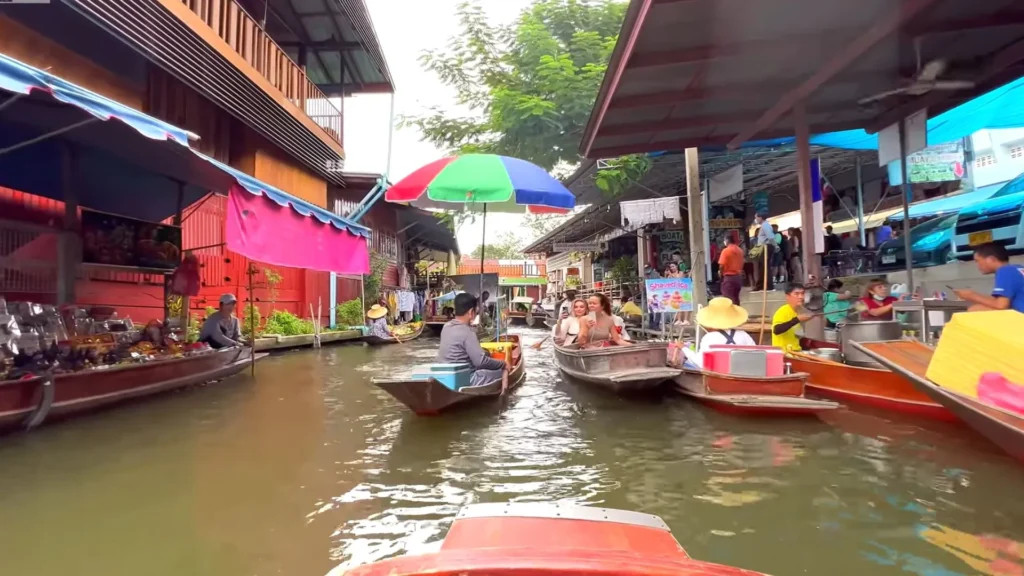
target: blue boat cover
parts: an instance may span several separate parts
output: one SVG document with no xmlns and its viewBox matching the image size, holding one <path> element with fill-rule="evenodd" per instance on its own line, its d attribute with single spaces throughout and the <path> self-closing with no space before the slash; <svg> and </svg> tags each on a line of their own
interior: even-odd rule
<svg viewBox="0 0 1024 576">
<path fill-rule="evenodd" d="M 370 238 L 370 229 L 352 222 L 325 209 L 280 190 L 253 177 L 207 156 L 193 150 L 196 154 L 233 177 L 242 188 L 255 195 L 263 195 L 283 207 L 288 207 L 304 217 L 315 217 L 323 223 L 332 225 L 341 230 L 345 230 L 355 235 Z"/>
<path fill-rule="evenodd" d="M 170 140 L 187 147 L 190 139 L 198 139 L 197 135 L 145 114 L 53 75 L 8 57 L 0 53 L 0 89 L 18 94 L 29 95 L 34 89 L 48 92 L 53 98 L 76 107 L 103 121 L 115 118 L 134 128 L 138 133 L 155 140 Z"/>
<path fill-rule="evenodd" d="M 1006 184 L 1002 182 L 980 188 L 973 191 L 914 204 L 909 207 L 909 215 L 911 219 L 946 214 L 956 212 L 988 199 Z M 903 217 L 903 212 L 896 212 L 888 218 L 893 221 L 901 221 Z"/>
</svg>

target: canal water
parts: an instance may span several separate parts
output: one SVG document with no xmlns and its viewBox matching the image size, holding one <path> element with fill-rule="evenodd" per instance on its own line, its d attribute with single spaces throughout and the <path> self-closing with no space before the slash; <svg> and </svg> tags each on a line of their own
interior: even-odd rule
<svg viewBox="0 0 1024 576">
<path fill-rule="evenodd" d="M 426 339 L 377 348 L 348 345 L 278 354 L 259 363 L 255 380 L 247 374 L 213 385 L 157 398 L 0 440 L 0 563 L 3 574 L 41 576 L 94 575 L 335 576 L 351 565 L 437 547 L 459 506 L 475 502 L 564 501 L 636 510 L 661 515 L 691 556 L 779 575 L 1023 575 L 1024 571 L 1024 470 L 963 427 L 927 427 L 883 415 L 845 412 L 820 420 L 747 420 L 719 415 L 678 397 L 625 399 L 563 383 L 552 365 L 550 345 L 538 352 L 527 350 L 528 381 L 506 401 L 437 418 L 417 418 L 368 383 L 371 377 L 400 371 L 431 359 L 436 340 Z M 542 332 L 522 332 L 526 343 L 538 341 Z"/>
</svg>

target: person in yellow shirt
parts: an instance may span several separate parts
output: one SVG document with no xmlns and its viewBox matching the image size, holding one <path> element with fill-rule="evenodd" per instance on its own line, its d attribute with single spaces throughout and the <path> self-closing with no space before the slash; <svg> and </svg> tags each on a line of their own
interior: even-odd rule
<svg viewBox="0 0 1024 576">
<path fill-rule="evenodd" d="M 797 351 L 801 350 L 800 338 L 797 332 L 798 327 L 812 318 L 811 314 L 798 312 L 804 301 L 805 290 L 802 284 L 790 282 L 786 287 L 786 303 L 775 312 L 772 319 L 772 345 L 781 349 Z"/>
</svg>

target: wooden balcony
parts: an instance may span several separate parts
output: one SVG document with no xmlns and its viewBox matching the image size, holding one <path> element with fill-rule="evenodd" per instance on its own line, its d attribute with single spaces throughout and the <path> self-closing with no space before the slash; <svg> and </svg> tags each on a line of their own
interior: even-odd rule
<svg viewBox="0 0 1024 576">
<path fill-rule="evenodd" d="M 254 18 L 233 0 L 179 0 L 200 18 L 239 55 L 285 96 L 291 102 L 301 110 L 331 138 L 339 144 L 343 144 L 343 114 L 307 76 L 303 67 L 295 63 L 279 45 L 275 43 Z"/>
</svg>

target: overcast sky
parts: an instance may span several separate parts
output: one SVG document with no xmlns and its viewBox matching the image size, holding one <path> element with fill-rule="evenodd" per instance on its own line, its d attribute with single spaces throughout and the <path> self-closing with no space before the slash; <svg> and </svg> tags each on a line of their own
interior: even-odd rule
<svg viewBox="0 0 1024 576">
<path fill-rule="evenodd" d="M 442 48 L 457 31 L 456 6 L 459 0 L 365 0 L 397 88 L 395 96 L 395 116 L 419 114 L 432 105 L 456 112 L 453 92 L 439 82 L 434 74 L 421 68 L 418 58 L 423 50 Z M 382 173 L 386 170 L 390 96 L 380 95 L 360 95 L 345 100 L 344 137 L 346 156 L 346 170 Z M 418 129 L 395 129 L 393 141 L 390 180 L 395 182 L 421 166 L 443 156 L 443 152 L 422 141 Z M 488 15 L 496 23 L 510 23 L 530 1 L 526 0 L 484 0 Z M 503 231 L 512 231 L 525 238 L 530 237 L 521 227 L 521 215 L 488 215 L 487 224 L 488 237 L 493 239 Z M 468 253 L 481 243 L 482 223 L 478 217 L 475 223 L 467 223 L 458 230 L 457 236 L 462 253 Z"/>
</svg>

